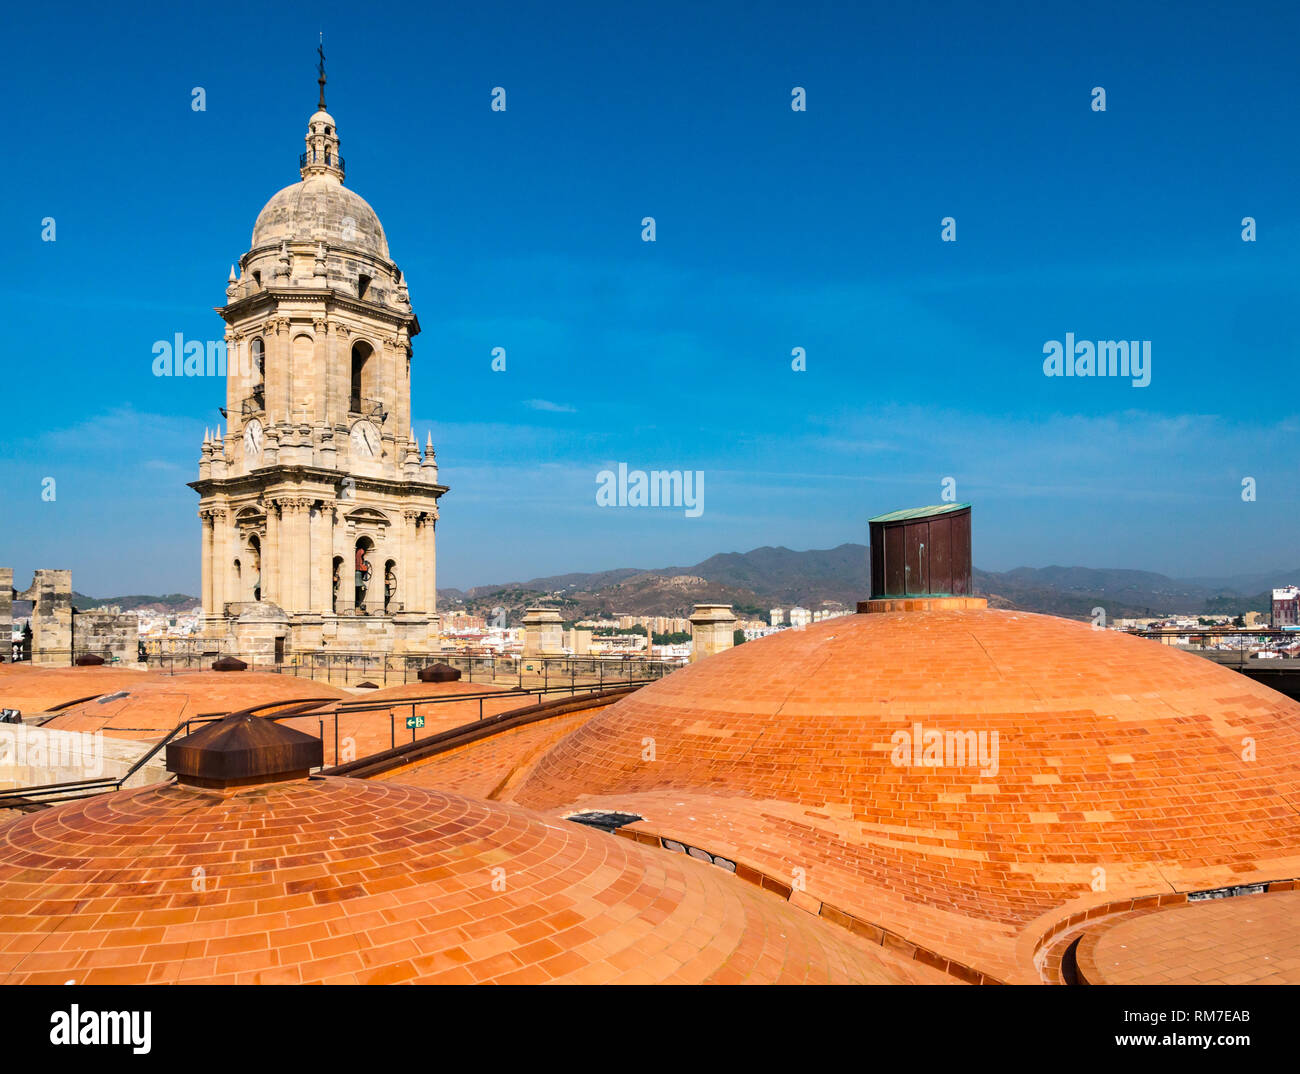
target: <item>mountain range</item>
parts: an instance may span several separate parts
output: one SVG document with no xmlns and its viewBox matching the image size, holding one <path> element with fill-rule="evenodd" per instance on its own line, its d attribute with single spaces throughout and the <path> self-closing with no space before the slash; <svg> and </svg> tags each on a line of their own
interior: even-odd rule
<svg viewBox="0 0 1300 1074">
<path fill-rule="evenodd" d="M 851 610 L 868 595 L 868 547 L 849 543 L 831 549 L 802 551 L 766 546 L 743 553 L 722 553 L 693 565 L 651 569 L 629 568 L 548 576 L 524 581 L 438 591 L 441 610 L 459 609 L 489 617 L 500 607 L 516 625 L 526 607 L 541 602 L 558 608 L 566 619 L 622 614 L 685 617 L 697 602 L 730 603 L 741 617 L 766 619 L 771 608 L 801 605 L 813 610 L 835 602 Z M 1159 573 L 1122 569 L 1050 566 L 997 572 L 974 570 L 975 590 L 993 606 L 1088 619 L 1099 606 L 1111 619 L 1172 614 L 1198 615 L 1270 611 L 1270 588 L 1300 580 L 1300 570 L 1252 573 L 1234 576 L 1175 579 Z M 163 612 L 189 611 L 200 599 L 185 594 L 137 595 L 97 598 L 73 593 L 73 605 L 82 611 L 107 606 Z M 15 616 L 30 614 L 29 602 L 14 602 Z"/>
<path fill-rule="evenodd" d="M 850 609 L 868 596 L 868 547 L 844 543 L 832 549 L 797 551 L 782 547 L 763 547 L 744 553 L 721 553 L 692 566 L 649 569 L 625 568 L 600 572 L 563 574 L 510 583 L 439 592 L 443 607 L 459 607 L 476 614 L 490 615 L 496 608 L 505 608 L 514 623 L 527 605 L 540 601 L 556 606 L 567 619 L 605 614 L 687 616 L 695 602 L 731 603 L 739 615 L 766 619 L 770 608 L 800 605 L 816 611 L 826 602 L 836 602 Z M 990 606 L 1089 619 L 1100 606 L 1110 619 L 1170 614 L 1241 614 L 1247 611 L 1270 611 L 1270 588 L 1300 577 L 1300 571 L 1244 574 L 1232 577 L 1177 579 L 1153 572 L 1122 569 L 1050 566 L 998 572 L 974 570 L 975 592 L 988 598 Z"/>
</svg>

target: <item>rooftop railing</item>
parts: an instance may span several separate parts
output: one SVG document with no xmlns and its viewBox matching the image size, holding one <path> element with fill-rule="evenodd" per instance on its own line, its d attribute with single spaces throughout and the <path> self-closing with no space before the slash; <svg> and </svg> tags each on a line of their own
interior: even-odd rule
<svg viewBox="0 0 1300 1074">
<path fill-rule="evenodd" d="M 332 158 L 323 160 L 316 158 L 314 154 L 303 152 L 300 156 L 300 168 L 305 167 L 310 163 L 322 163 L 328 166 L 337 168 L 341 171 L 345 171 L 345 162 L 343 156 L 336 156 Z"/>
</svg>

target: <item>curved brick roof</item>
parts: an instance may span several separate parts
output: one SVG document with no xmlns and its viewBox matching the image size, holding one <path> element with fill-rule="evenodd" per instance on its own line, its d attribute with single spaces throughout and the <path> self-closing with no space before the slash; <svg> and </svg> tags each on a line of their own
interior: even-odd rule
<svg viewBox="0 0 1300 1074">
<path fill-rule="evenodd" d="M 824 924 L 718 868 L 564 821 L 551 821 L 518 809 L 420 789 L 341 778 L 317 777 L 217 793 L 173 783 L 114 793 L 28 815 L 0 828 L 0 983 L 317 982 L 909 982 L 941 979 L 934 971 Z"/>
<path fill-rule="evenodd" d="M 1102 924 L 1086 933 L 1079 944 L 1077 958 L 1079 975 L 1090 984 L 1300 984 L 1300 930 L 1295 925 L 1300 912 L 1300 890 L 1203 901 L 1129 915 L 1115 924 Z"/>
<path fill-rule="evenodd" d="M 160 676 L 155 672 L 107 666 L 67 667 L 58 668 L 34 666 L 27 663 L 0 665 L 0 707 L 17 708 L 26 715 L 46 711 L 83 698 L 111 693 L 155 680 Z"/>
<path fill-rule="evenodd" d="M 809 894 L 1005 980 L 1033 980 L 1032 944 L 1055 918 L 1126 895 L 1300 876 L 1300 705 L 1232 671 L 1156 643 L 1052 617 L 984 609 L 856 615 L 786 631 L 701 661 L 637 692 L 591 719 L 544 754 L 512 798 L 537 809 L 610 808 L 645 816 L 636 827 L 734 857 L 776 875 L 805 870 Z M 978 765 L 896 766 L 893 734 L 918 725 L 925 731 L 998 733 L 998 772 L 982 777 Z"/>
<path fill-rule="evenodd" d="M 105 694 L 124 692 L 126 696 L 102 703 L 96 699 L 69 707 L 43 725 L 56 730 L 103 733 L 107 736 L 146 740 L 159 738 L 187 717 L 228 712 L 255 706 L 300 699 L 321 698 L 325 704 L 331 699 L 351 696 L 337 686 L 270 672 L 227 672 L 199 671 L 173 675 L 157 672 L 118 672 L 119 677 L 71 696 L 85 696 L 98 690 Z M 78 675 L 84 669 L 63 669 L 42 674 L 61 678 L 56 688 L 65 691 L 82 689 Z M 0 699 L 6 695 L 6 683 L 0 679 Z"/>
</svg>

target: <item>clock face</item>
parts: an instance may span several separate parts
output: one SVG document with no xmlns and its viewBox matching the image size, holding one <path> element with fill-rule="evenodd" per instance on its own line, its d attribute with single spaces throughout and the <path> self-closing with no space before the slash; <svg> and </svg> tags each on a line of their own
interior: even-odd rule
<svg viewBox="0 0 1300 1074">
<path fill-rule="evenodd" d="M 360 421 L 352 427 L 351 438 L 354 449 L 361 458 L 374 458 L 378 455 L 380 438 L 378 432 L 373 424 L 367 421 Z"/>
<path fill-rule="evenodd" d="M 248 458 L 255 459 L 259 457 L 261 452 L 263 431 L 260 422 L 256 419 L 251 419 L 245 427 L 243 440 L 245 454 Z"/>
</svg>

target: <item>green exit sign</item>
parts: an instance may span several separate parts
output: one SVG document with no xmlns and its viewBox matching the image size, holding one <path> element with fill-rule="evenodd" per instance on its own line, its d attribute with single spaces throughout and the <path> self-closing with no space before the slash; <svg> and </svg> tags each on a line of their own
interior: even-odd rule
<svg viewBox="0 0 1300 1074">
<path fill-rule="evenodd" d="M 425 727 L 425 718 L 421 715 L 417 715 L 406 718 L 406 727 L 413 730 Z"/>
</svg>

